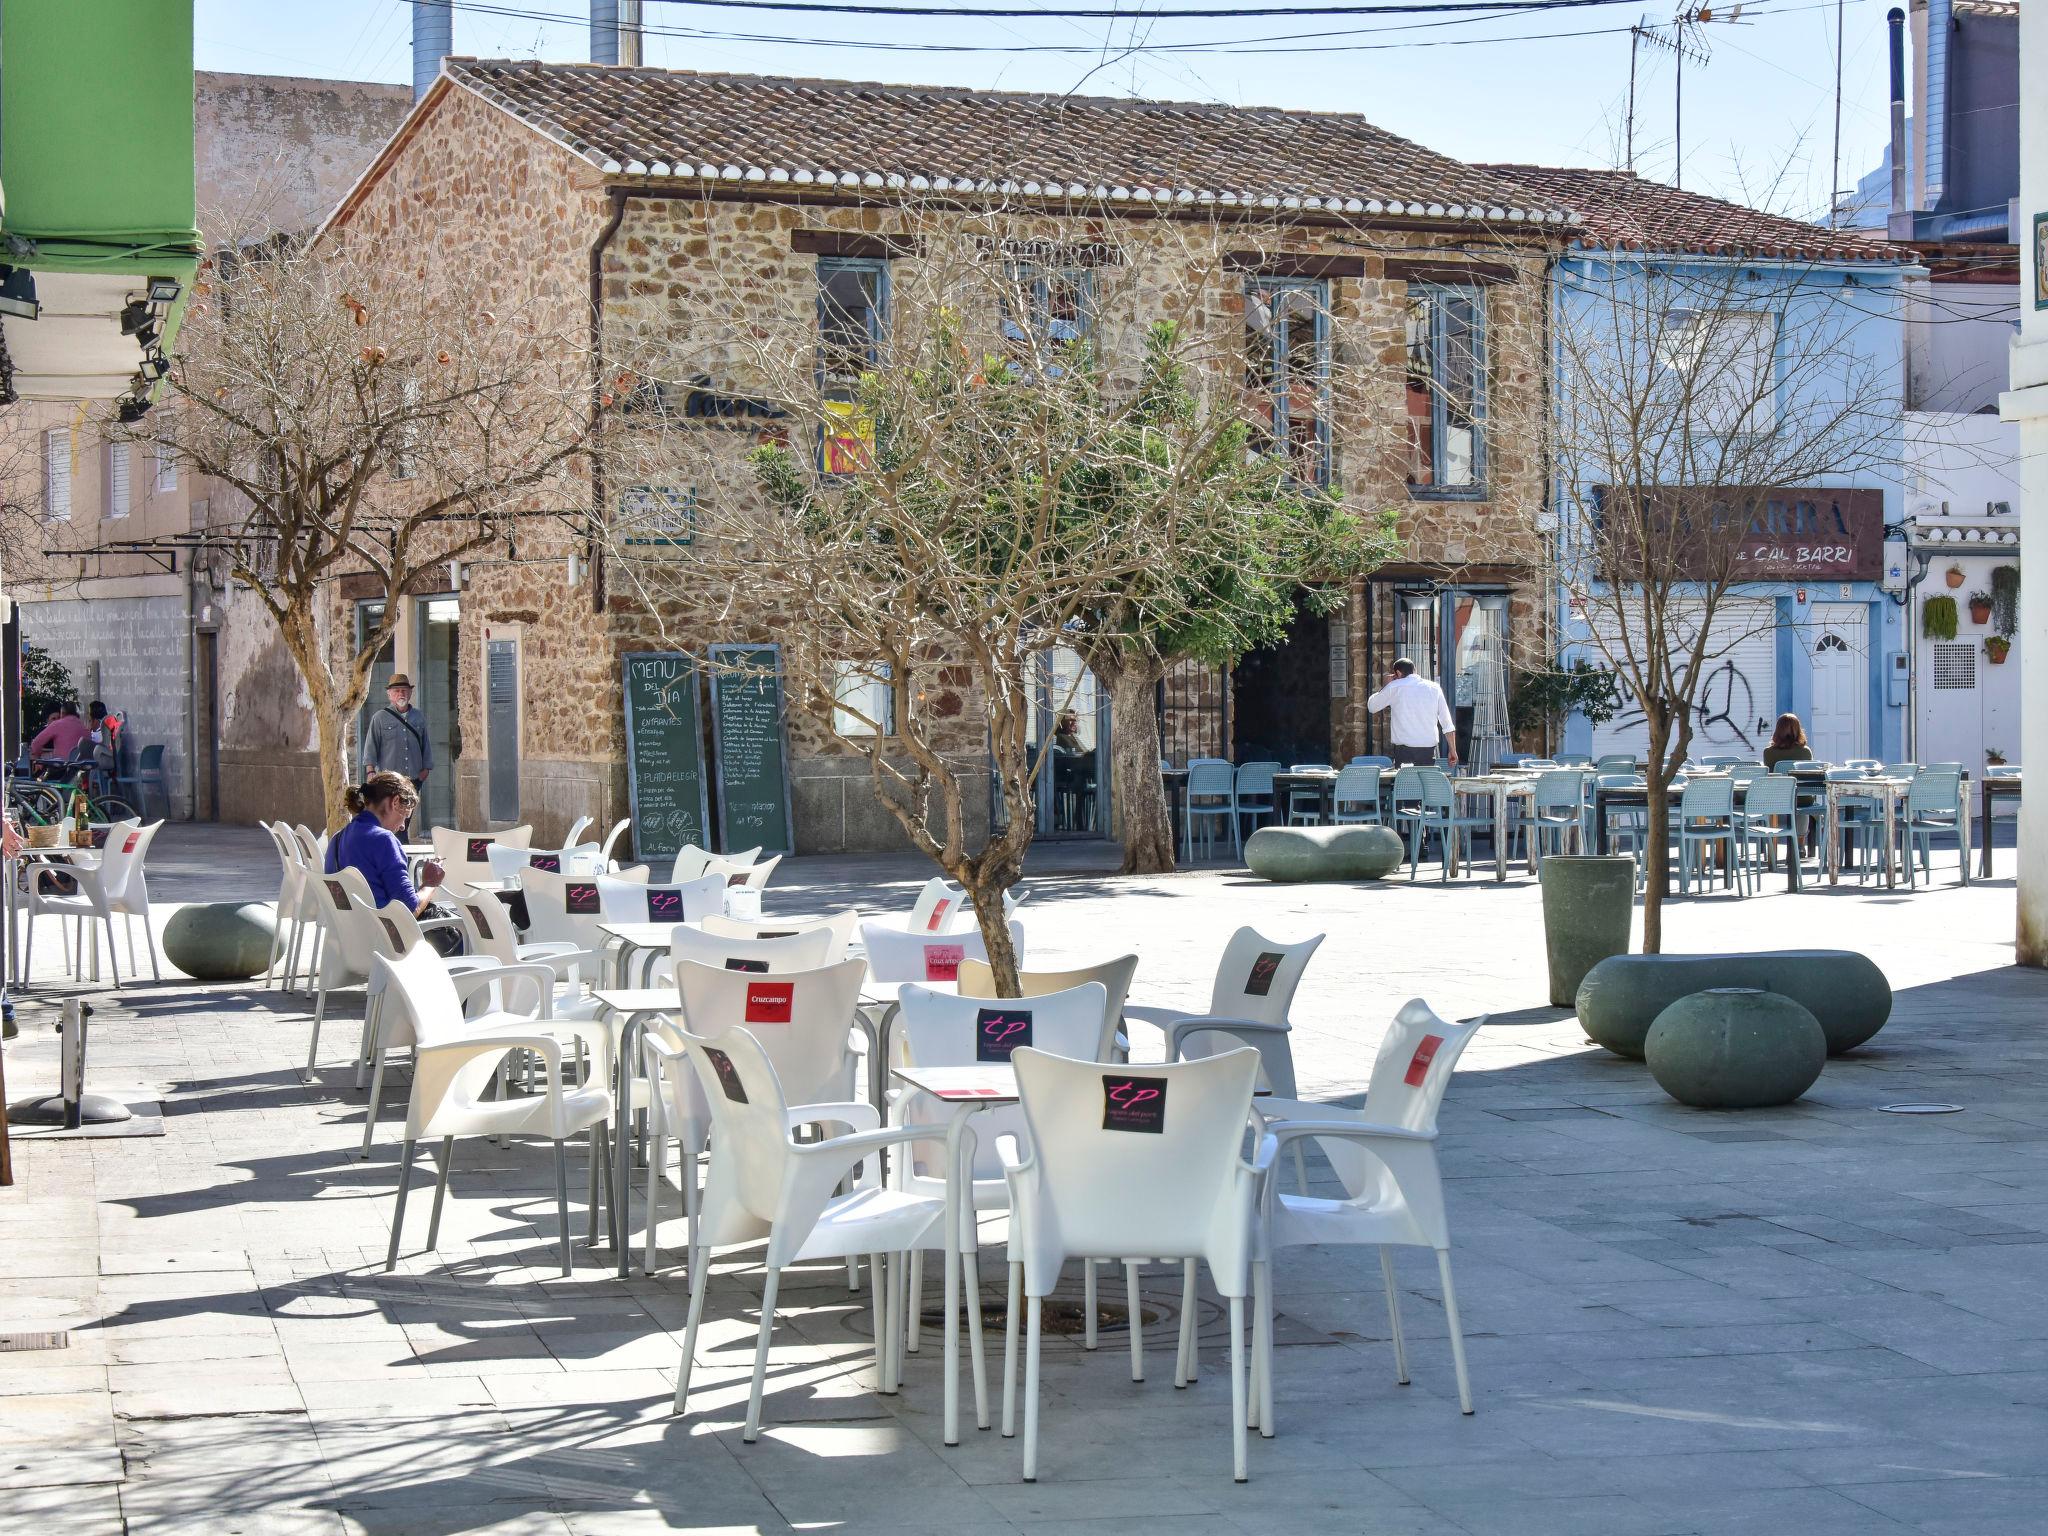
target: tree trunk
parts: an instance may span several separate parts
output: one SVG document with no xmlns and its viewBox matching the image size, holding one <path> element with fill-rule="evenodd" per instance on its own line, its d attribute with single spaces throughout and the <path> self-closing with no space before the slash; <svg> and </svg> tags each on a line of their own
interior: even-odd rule
<svg viewBox="0 0 2048 1536">
<path fill-rule="evenodd" d="M 1123 854 L 1121 874 L 1171 873 L 1176 867 L 1173 829 L 1159 768 L 1158 689 L 1165 667 L 1155 656 L 1123 657 L 1095 671 L 1107 683 L 1111 704 L 1111 782 L 1115 792 Z"/>
<path fill-rule="evenodd" d="M 1022 995 L 1020 978 L 1021 960 L 1012 942 L 1004 907 L 1002 887 L 993 887 L 986 893 L 969 889 L 974 901 L 977 920 L 986 948 L 996 994 L 1000 997 L 1017 997 Z"/>
<path fill-rule="evenodd" d="M 349 819 L 343 796 L 350 782 L 345 722 L 339 709 L 315 699 L 315 713 L 323 798 L 328 832 L 335 832 Z"/>
</svg>

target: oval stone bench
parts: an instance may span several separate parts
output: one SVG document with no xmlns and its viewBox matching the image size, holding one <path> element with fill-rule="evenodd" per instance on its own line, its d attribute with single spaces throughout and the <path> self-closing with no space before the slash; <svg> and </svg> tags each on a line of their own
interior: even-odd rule
<svg viewBox="0 0 2048 1536">
<path fill-rule="evenodd" d="M 1658 1014 L 1645 1039 L 1645 1060 L 1657 1084 L 1679 1102 L 1701 1109 L 1751 1109 L 1791 1104 L 1815 1084 L 1825 1067 L 1827 1051 L 1823 1030 L 1810 1011 L 1785 995 L 1746 988 L 1713 988 L 1678 999 Z"/>
<path fill-rule="evenodd" d="M 1863 954 L 1836 950 L 1795 950 L 1746 954 L 1663 955 L 1620 955 L 1599 961 L 1582 981 L 1575 1000 L 1578 1019 L 1590 1039 L 1621 1056 L 1641 1060 L 1648 1031 L 1660 1013 L 1678 999 L 1714 988 L 1748 988 L 1779 994 L 1805 1007 L 1821 1025 L 1829 1055 L 1839 1055 L 1868 1041 L 1886 1024 L 1892 1005 L 1892 990 L 1879 968 Z"/>
<path fill-rule="evenodd" d="M 1245 844 L 1244 854 L 1250 870 L 1263 879 L 1280 882 L 1378 880 L 1400 866 L 1407 852 L 1398 834 L 1381 825 L 1360 825 L 1259 828 Z"/>
<path fill-rule="evenodd" d="M 161 935 L 163 954 L 172 966 L 197 980 L 242 980 L 257 976 L 269 966 L 276 929 L 273 910 L 269 904 L 221 902 L 186 905 L 171 915 Z"/>
</svg>

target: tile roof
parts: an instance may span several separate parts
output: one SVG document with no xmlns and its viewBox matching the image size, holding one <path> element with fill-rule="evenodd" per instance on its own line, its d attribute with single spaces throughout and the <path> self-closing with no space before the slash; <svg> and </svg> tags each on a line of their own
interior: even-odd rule
<svg viewBox="0 0 2048 1536">
<path fill-rule="evenodd" d="M 1528 187 L 1532 198 L 1569 207 L 1579 218 L 1578 243 L 1588 246 L 1674 253 L 1763 257 L 1821 261 L 1913 262 L 1918 258 L 1911 248 L 1866 231 L 1831 229 L 1679 189 L 1620 170 L 1497 164 L 1481 168 Z"/>
<path fill-rule="evenodd" d="M 671 179 L 1095 201 L 1271 207 L 1369 215 L 1558 225 L 1568 221 L 1565 210 L 1494 174 L 1435 153 L 1350 114 L 522 61 L 451 58 L 443 66 L 446 77 L 508 111 L 606 173 Z"/>
</svg>

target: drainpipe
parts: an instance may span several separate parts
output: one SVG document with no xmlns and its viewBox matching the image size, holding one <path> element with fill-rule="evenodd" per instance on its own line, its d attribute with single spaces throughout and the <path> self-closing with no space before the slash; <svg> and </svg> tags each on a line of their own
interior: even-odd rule
<svg viewBox="0 0 2048 1536">
<path fill-rule="evenodd" d="M 1905 11 L 1895 6 L 1887 14 L 1889 58 L 1890 114 L 1890 179 L 1887 233 L 1893 238 L 1911 238 L 1912 222 L 1908 205 L 1904 39 Z"/>
<path fill-rule="evenodd" d="M 623 220 L 629 188 L 614 186 L 606 190 L 611 203 L 611 214 L 590 248 L 588 266 L 590 329 L 590 350 L 593 361 L 590 407 L 590 472 L 592 492 L 592 520 L 587 543 L 593 611 L 601 616 L 606 606 L 606 572 L 601 531 L 606 525 L 607 492 L 604 461 L 601 452 L 600 418 L 602 413 L 605 372 L 603 341 L 603 258 Z"/>
<path fill-rule="evenodd" d="M 197 821 L 197 726 L 196 717 L 197 695 L 195 625 L 197 617 L 195 602 L 194 577 L 198 564 L 189 550 L 186 554 L 184 576 L 184 620 L 181 637 L 182 670 L 187 691 L 187 707 L 183 712 L 183 750 L 187 781 L 185 800 L 188 821 Z"/>
</svg>

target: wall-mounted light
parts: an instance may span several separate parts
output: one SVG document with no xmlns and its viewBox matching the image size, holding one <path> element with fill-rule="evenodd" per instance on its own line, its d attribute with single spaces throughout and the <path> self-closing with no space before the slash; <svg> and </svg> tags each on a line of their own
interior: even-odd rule
<svg viewBox="0 0 2048 1536">
<path fill-rule="evenodd" d="M 152 354 L 142 359 L 138 372 L 144 379 L 152 381 L 161 379 L 166 376 L 169 370 L 168 361 L 160 354 Z"/>
<path fill-rule="evenodd" d="M 132 298 L 124 304 L 119 316 L 121 335 L 136 335 L 152 320 L 152 311 L 147 301 L 139 298 Z"/>
<path fill-rule="evenodd" d="M 175 302 L 181 291 L 180 283 L 175 279 L 168 277 L 150 277 L 147 284 L 147 295 L 149 303 L 167 305 Z"/>
<path fill-rule="evenodd" d="M 25 268 L 6 268 L 4 279 L 0 279 L 0 314 L 31 320 L 39 319 L 40 309 L 32 272 Z"/>
</svg>

